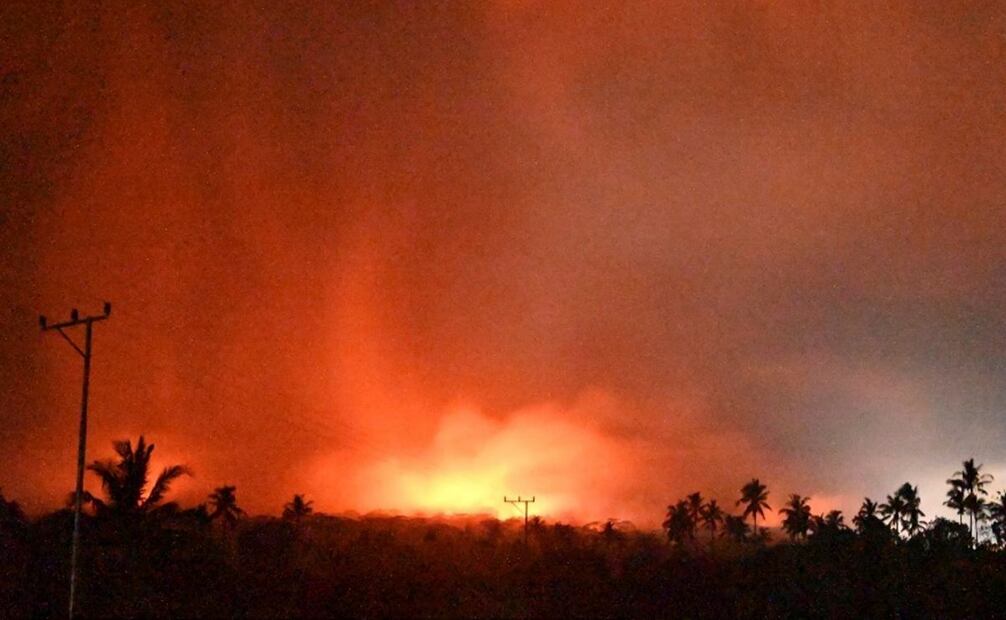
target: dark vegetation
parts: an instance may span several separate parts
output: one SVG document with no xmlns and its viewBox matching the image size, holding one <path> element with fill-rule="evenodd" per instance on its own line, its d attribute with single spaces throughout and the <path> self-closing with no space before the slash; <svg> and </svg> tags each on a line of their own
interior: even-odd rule
<svg viewBox="0 0 1006 620">
<path fill-rule="evenodd" d="M 736 516 L 696 492 L 668 507 L 664 532 L 644 532 L 614 521 L 580 527 L 531 519 L 528 545 L 523 543 L 523 522 L 477 517 L 431 519 L 384 516 L 346 517 L 317 514 L 308 499 L 296 494 L 282 509 L 282 518 L 245 516 L 233 486 L 218 487 L 207 504 L 185 509 L 164 500 L 173 480 L 188 473 L 184 467 L 168 467 L 147 486 L 151 446 L 140 440 L 135 448 L 128 442 L 115 443 L 118 459 L 91 464 L 103 487 L 103 498 L 89 497 L 82 533 L 80 614 L 89 617 L 500 617 L 523 616 L 548 617 L 1000 617 L 1006 614 L 1005 497 L 986 500 L 989 477 L 970 459 L 951 481 L 946 505 L 958 513 L 958 521 L 939 518 L 924 523 L 916 488 L 906 482 L 882 503 L 867 499 L 849 524 L 839 511 L 813 515 L 806 497 L 791 494 L 781 506 L 782 530 L 773 535 L 758 525 L 771 510 L 767 486 L 755 479 L 742 488 Z M 63 509 L 34 520 L 27 519 L 15 502 L 0 499 L 0 618 L 65 616 L 72 510 Z"/>
</svg>

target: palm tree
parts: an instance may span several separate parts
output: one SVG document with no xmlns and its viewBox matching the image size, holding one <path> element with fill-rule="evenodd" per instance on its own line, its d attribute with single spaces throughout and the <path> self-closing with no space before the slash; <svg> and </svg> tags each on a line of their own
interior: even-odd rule
<svg viewBox="0 0 1006 620">
<path fill-rule="evenodd" d="M 748 538 L 750 528 L 742 516 L 727 515 L 724 520 L 724 525 L 723 536 L 728 537 L 734 541 L 740 543 L 745 542 Z"/>
<path fill-rule="evenodd" d="M 702 507 L 700 516 L 702 521 L 710 532 L 710 544 L 713 541 L 718 524 L 722 524 L 725 512 L 718 505 L 716 500 L 712 499 L 707 504 Z"/>
<path fill-rule="evenodd" d="M 228 528 L 232 528 L 236 525 L 239 518 L 246 513 L 237 505 L 236 498 L 236 487 L 232 485 L 227 485 L 216 488 L 209 496 L 210 504 L 213 509 L 209 516 L 212 521 L 221 518 Z"/>
<path fill-rule="evenodd" d="M 292 521 L 299 524 L 302 518 L 310 515 L 313 511 L 313 501 L 306 501 L 303 495 L 299 494 L 295 494 L 290 502 L 285 505 L 283 513 L 283 519 Z"/>
<path fill-rule="evenodd" d="M 859 511 L 852 519 L 857 531 L 861 534 L 869 531 L 878 526 L 883 527 L 883 521 L 877 516 L 879 504 L 866 496 Z"/>
<path fill-rule="evenodd" d="M 879 504 L 868 497 L 864 497 L 863 502 L 859 511 L 853 519 L 853 523 L 858 526 L 870 518 L 876 518 L 876 515 Z"/>
<path fill-rule="evenodd" d="M 686 496 L 686 500 L 688 504 L 688 509 L 693 522 L 694 523 L 698 523 L 701 518 L 701 511 L 704 501 L 699 491 Z"/>
<path fill-rule="evenodd" d="M 1006 540 L 1006 492 L 1000 492 L 995 501 L 988 504 L 989 515 L 992 521 L 991 527 L 994 535 L 996 536 L 997 541 L 1001 546 Z"/>
<path fill-rule="evenodd" d="M 965 512 L 965 501 L 966 497 L 964 489 L 960 480 L 955 479 L 951 479 L 947 481 L 951 486 L 947 493 L 947 499 L 944 503 L 944 505 L 954 510 L 959 515 L 959 523 L 963 524 L 963 516 Z"/>
<path fill-rule="evenodd" d="M 684 500 L 680 500 L 677 504 L 669 505 L 663 526 L 667 533 L 668 539 L 670 542 L 679 544 L 683 543 L 686 537 L 690 537 L 694 529 L 694 524 L 691 518 L 688 502 Z"/>
<path fill-rule="evenodd" d="M 805 538 L 810 525 L 811 510 L 808 504 L 809 497 L 803 497 L 798 494 L 791 494 L 786 504 L 779 512 L 785 516 L 782 524 L 784 529 L 794 542 L 799 536 Z"/>
<path fill-rule="evenodd" d="M 917 487 L 913 487 L 910 483 L 906 482 L 897 490 L 897 495 L 901 497 L 903 504 L 901 520 L 902 525 L 910 537 L 915 535 L 922 527 L 922 523 L 920 518 L 926 515 L 920 510 L 920 500 Z"/>
<path fill-rule="evenodd" d="M 811 517 L 809 528 L 815 538 L 825 541 L 835 541 L 839 539 L 838 537 L 848 530 L 844 522 L 844 517 L 841 510 L 832 510 L 826 515 L 818 515 Z"/>
<path fill-rule="evenodd" d="M 964 500 L 963 506 L 969 517 L 973 531 L 973 537 L 976 545 L 980 534 L 979 526 L 980 522 L 987 519 L 988 503 L 985 499 L 974 493 L 969 493 Z"/>
<path fill-rule="evenodd" d="M 896 493 L 893 495 L 888 495 L 885 502 L 878 507 L 880 513 L 885 521 L 894 529 L 896 536 L 900 536 L 900 526 L 905 507 L 905 503 L 900 494 Z"/>
<path fill-rule="evenodd" d="M 965 496 L 962 502 L 969 514 L 972 537 L 977 541 L 977 531 L 978 523 L 984 513 L 984 503 L 979 500 L 978 496 L 989 494 L 985 488 L 993 479 L 992 475 L 981 473 L 982 464 L 975 465 L 973 457 L 962 463 L 962 470 L 953 473 L 958 478 L 953 478 L 947 481 L 953 486 L 961 486 Z"/>
<path fill-rule="evenodd" d="M 831 510 L 824 518 L 824 524 L 831 529 L 838 530 L 847 529 L 844 522 L 844 517 L 842 511 L 837 509 L 835 510 Z"/>
<path fill-rule="evenodd" d="M 138 439 L 135 450 L 129 440 L 117 441 L 113 442 L 113 446 L 119 457 L 118 461 L 112 460 L 96 461 L 87 467 L 100 478 L 106 498 L 104 501 L 87 495 L 99 513 L 105 512 L 120 516 L 146 514 L 156 509 L 174 480 L 184 475 L 191 475 L 191 471 L 183 465 L 166 466 L 157 477 L 152 487 L 147 493 L 151 454 L 154 448 L 154 444 L 147 445 L 142 434 Z M 159 508 L 175 507 L 173 503 Z"/>
<path fill-rule="evenodd" d="M 6 499 L 0 490 L 0 526 L 0 530 L 7 526 L 16 527 L 20 527 L 28 522 L 22 508 L 16 501 Z"/>
<path fill-rule="evenodd" d="M 746 518 L 749 514 L 753 519 L 754 529 L 754 535 L 758 535 L 757 517 L 760 515 L 764 518 L 764 509 L 771 509 L 767 502 L 768 491 L 765 485 L 761 484 L 759 480 L 755 478 L 741 488 L 742 497 L 736 503 L 736 505 L 744 504 L 745 506 L 742 516 Z"/>
</svg>

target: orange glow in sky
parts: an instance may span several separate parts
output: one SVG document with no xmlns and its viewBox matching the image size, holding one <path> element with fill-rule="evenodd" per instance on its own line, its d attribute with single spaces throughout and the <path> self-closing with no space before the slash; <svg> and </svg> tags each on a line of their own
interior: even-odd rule
<svg viewBox="0 0 1006 620">
<path fill-rule="evenodd" d="M 306 493 L 320 511 L 486 512 L 509 517 L 503 495 L 536 496 L 533 513 L 585 522 L 611 517 L 658 525 L 669 502 L 697 490 L 729 507 L 752 476 L 768 482 L 773 509 L 794 492 L 849 511 L 866 495 L 881 498 L 918 471 L 926 514 L 941 514 L 942 482 L 966 457 L 1004 463 L 1006 256 L 1006 14 L 1001 3 L 601 2 L 549 1 L 428 3 L 284 2 L 267 3 L 130 3 L 129 9 L 88 3 L 17 2 L 0 24 L 5 44 L 0 69 L 0 315 L 0 454 L 12 455 L 0 470 L 2 492 L 35 512 L 60 504 L 73 486 L 80 365 L 66 345 L 38 333 L 37 316 L 96 311 L 107 298 L 117 310 L 96 329 L 88 460 L 111 457 L 111 440 L 147 435 L 160 462 L 185 462 L 196 475 L 177 484 L 177 499 L 191 506 L 221 484 L 233 484 L 245 510 L 277 514 L 294 493 Z"/>
</svg>

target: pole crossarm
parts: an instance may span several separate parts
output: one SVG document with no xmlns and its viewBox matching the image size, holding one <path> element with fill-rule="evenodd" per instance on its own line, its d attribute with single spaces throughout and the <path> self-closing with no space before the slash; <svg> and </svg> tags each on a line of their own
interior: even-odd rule
<svg viewBox="0 0 1006 620">
<path fill-rule="evenodd" d="M 58 330 L 88 323 L 91 323 L 104 320 L 108 318 L 108 315 L 94 315 L 54 324 L 46 324 L 42 326 L 42 331 L 47 331 L 55 329 Z"/>
<path fill-rule="evenodd" d="M 520 508 L 516 505 L 522 503 L 524 504 L 524 541 L 525 547 L 527 547 L 528 541 L 528 510 L 529 504 L 535 502 L 535 496 L 532 496 L 529 500 L 519 495 L 516 499 L 511 499 L 504 495 L 504 502 L 513 505 L 520 513 Z"/>
</svg>

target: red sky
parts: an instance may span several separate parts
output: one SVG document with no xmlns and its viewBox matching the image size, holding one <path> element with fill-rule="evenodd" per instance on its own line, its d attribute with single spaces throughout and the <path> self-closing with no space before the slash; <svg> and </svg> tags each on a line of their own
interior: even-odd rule
<svg viewBox="0 0 1006 620">
<path fill-rule="evenodd" d="M 90 457 L 108 457 L 111 438 L 149 436 L 163 462 L 187 462 L 197 474 L 177 487 L 183 501 L 194 502 L 219 483 L 234 483 L 246 509 L 275 512 L 293 492 L 308 492 L 321 510 L 504 509 L 503 494 L 536 495 L 545 514 L 587 520 L 616 516 L 653 524 L 673 498 L 700 489 L 728 503 L 752 475 L 768 483 L 776 504 L 792 491 L 853 511 L 862 495 L 882 496 L 907 479 L 920 484 L 926 512 L 937 511 L 944 479 L 972 454 L 1006 481 L 1006 312 L 1006 98 L 1006 11 L 995 2 L 880 5 L 755 2 L 721 8 L 656 2 L 599 10 L 597 4 L 524 1 L 415 8 L 337 3 L 234 2 L 166 8 L 143 2 L 123 7 L 17 2 L 0 7 L 0 307 L 4 317 L 0 343 L 0 488 L 35 511 L 57 502 L 72 488 L 80 363 L 65 344 L 36 330 L 36 315 L 98 310 L 106 297 L 116 304 L 113 318 L 96 329 Z"/>
</svg>

